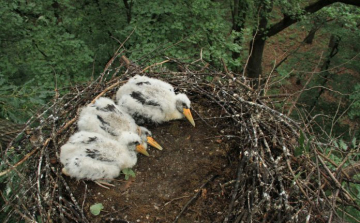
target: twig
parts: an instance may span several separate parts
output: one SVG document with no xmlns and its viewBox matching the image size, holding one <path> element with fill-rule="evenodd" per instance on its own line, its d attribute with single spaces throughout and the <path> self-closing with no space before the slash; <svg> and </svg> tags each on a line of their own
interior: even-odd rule
<svg viewBox="0 0 360 223">
<path fill-rule="evenodd" d="M 144 69 L 140 72 L 143 73 L 150 68 L 156 66 L 161 65 L 170 61 L 169 59 L 167 60 L 165 60 L 161 62 L 153 64 L 148 66 Z"/>
<path fill-rule="evenodd" d="M 335 184 L 336 187 L 340 189 L 347 195 L 350 200 L 354 201 L 354 198 L 350 195 L 348 191 L 344 189 L 337 179 L 336 179 L 332 173 L 326 165 L 325 163 L 319 155 L 318 157 L 319 161 L 320 161 L 323 166 L 323 167 L 326 171 Z M 316 149 L 316 153 L 320 153 L 317 151 Z"/>
<path fill-rule="evenodd" d="M 175 198 L 165 203 L 164 206 L 165 206 L 171 203 L 171 202 L 185 198 L 188 198 L 190 196 L 184 196 L 176 198 Z"/>
<path fill-rule="evenodd" d="M 127 37 L 124 42 L 120 44 L 120 45 L 116 51 L 113 56 L 108 62 L 105 66 L 103 73 L 104 74 L 112 64 L 115 59 L 120 53 L 117 52 L 124 46 L 124 45 L 134 32 L 136 28 L 135 27 Z M 112 37 L 113 38 L 117 40 L 118 41 L 116 38 Z M 100 81 L 101 83 L 101 80 Z"/>
<path fill-rule="evenodd" d="M 75 116 L 75 117 L 66 123 L 57 133 L 59 135 L 60 134 L 65 130 L 77 120 L 77 116 Z"/>
<path fill-rule="evenodd" d="M 240 183 L 241 174 L 243 173 L 243 169 L 249 159 L 248 151 L 244 151 L 246 152 L 243 152 L 242 158 L 239 163 L 238 166 L 236 182 L 234 188 L 232 192 L 232 198 L 229 207 L 227 215 L 224 219 L 224 223 L 228 222 L 233 208 L 237 193 Z"/>
<path fill-rule="evenodd" d="M 292 112 L 293 108 L 296 106 L 297 102 L 299 99 L 302 93 L 306 88 L 308 84 L 309 84 L 312 79 L 315 72 L 319 66 L 322 59 L 323 53 L 324 52 L 322 52 L 320 57 L 318 63 L 313 70 L 313 71 L 307 81 L 303 87 L 303 89 L 299 92 L 297 96 L 293 102 L 291 107 L 289 109 L 287 115 L 289 116 Z"/>
<path fill-rule="evenodd" d="M 352 219 L 356 222 L 359 222 L 360 223 L 360 220 L 346 212 L 346 210 L 339 208 L 341 207 L 336 206 L 337 210 L 338 209 L 343 213 Z"/>
<path fill-rule="evenodd" d="M 95 101 L 103 95 L 108 91 L 121 84 L 126 83 L 126 81 L 119 81 L 115 83 L 108 87 L 95 97 L 91 102 L 92 104 L 96 102 Z"/>
<path fill-rule="evenodd" d="M 243 83 L 235 77 L 234 78 L 233 74 L 227 72 L 226 75 L 228 76 L 234 81 L 244 88 L 252 92 L 254 92 L 254 89 L 247 85 Z"/>
<path fill-rule="evenodd" d="M 7 174 L 17 167 L 18 166 L 20 165 L 28 159 L 35 153 L 39 150 L 39 147 L 37 147 L 34 149 L 29 153 L 25 155 L 23 159 L 18 162 L 14 165 L 10 167 L 10 168 L 6 170 L 1 172 L 0 175 L 0 177 Z M 43 145 L 43 148 L 48 145 L 49 141 L 50 143 L 51 138 L 48 138 Z"/>
<path fill-rule="evenodd" d="M 273 73 L 275 69 L 276 61 L 276 59 L 275 59 L 273 68 L 272 69 L 270 73 L 266 79 L 266 81 L 263 88 L 264 93 L 263 93 L 265 96 L 269 88 L 269 82 Z"/>
<path fill-rule="evenodd" d="M 201 189 L 205 187 L 208 183 L 214 180 L 218 175 L 214 175 L 208 179 L 204 184 L 199 187 L 198 191 L 185 205 L 180 212 L 176 217 L 174 221 L 172 222 L 175 223 L 179 220 L 180 216 L 184 213 L 190 204 L 195 200 L 196 200 L 202 191 Z"/>
</svg>

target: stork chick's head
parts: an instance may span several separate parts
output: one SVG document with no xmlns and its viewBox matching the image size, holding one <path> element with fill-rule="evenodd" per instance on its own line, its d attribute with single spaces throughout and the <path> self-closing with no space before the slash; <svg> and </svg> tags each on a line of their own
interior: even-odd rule
<svg viewBox="0 0 360 223">
<path fill-rule="evenodd" d="M 141 140 L 140 136 L 132 132 L 124 132 L 121 136 L 119 140 L 121 142 L 124 144 L 125 144 L 129 151 L 135 151 L 142 154 L 146 156 L 149 156 L 148 152 L 146 150 L 142 144 L 141 145 Z"/>
<path fill-rule="evenodd" d="M 140 136 L 142 141 L 145 145 L 145 147 L 147 143 L 148 144 L 159 150 L 163 150 L 162 146 L 159 144 L 153 139 L 151 131 L 144 127 L 140 127 L 139 125 L 138 129 L 138 133 Z"/>
<path fill-rule="evenodd" d="M 194 127 L 195 127 L 195 123 L 193 119 L 192 115 L 190 111 L 190 105 L 191 103 L 188 97 L 184 94 L 181 93 L 176 95 L 176 109 L 187 118 Z"/>
<path fill-rule="evenodd" d="M 113 104 L 114 106 L 115 102 L 109 98 L 103 97 L 101 97 L 97 99 L 94 103 L 95 106 L 96 104 L 96 107 L 100 108 L 104 108 L 108 106 L 109 105 Z"/>
</svg>

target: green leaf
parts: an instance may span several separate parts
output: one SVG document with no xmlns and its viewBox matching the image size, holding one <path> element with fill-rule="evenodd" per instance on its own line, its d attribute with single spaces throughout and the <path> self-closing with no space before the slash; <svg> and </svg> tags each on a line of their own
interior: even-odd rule
<svg viewBox="0 0 360 223">
<path fill-rule="evenodd" d="M 100 214 L 101 211 L 104 207 L 102 203 L 97 203 L 93 205 L 90 207 L 90 212 L 94 215 L 96 216 Z"/>
<path fill-rule="evenodd" d="M 355 149 L 357 147 L 356 142 L 356 138 L 354 137 L 352 141 L 352 144 Z"/>
<path fill-rule="evenodd" d="M 213 78 L 212 76 L 206 76 L 206 81 L 210 82 L 214 79 Z"/>
<path fill-rule="evenodd" d="M 302 155 L 303 151 L 301 147 L 296 147 L 294 151 L 295 158 L 296 157 L 297 157 L 301 155 Z"/>
<path fill-rule="evenodd" d="M 345 142 L 341 139 L 339 142 L 340 148 L 344 150 L 347 150 L 348 147 Z"/>
<path fill-rule="evenodd" d="M 125 180 L 128 180 L 130 176 L 133 177 L 135 177 L 136 176 L 134 171 L 132 169 L 128 168 L 122 170 L 123 174 L 125 174 Z"/>
<path fill-rule="evenodd" d="M 300 132 L 299 143 L 300 147 L 303 147 L 304 145 L 305 137 L 303 132 L 301 130 Z"/>
</svg>

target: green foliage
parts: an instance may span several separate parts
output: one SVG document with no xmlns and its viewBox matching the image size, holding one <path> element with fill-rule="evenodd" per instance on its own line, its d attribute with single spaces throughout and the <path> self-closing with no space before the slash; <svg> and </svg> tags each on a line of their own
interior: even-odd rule
<svg viewBox="0 0 360 223">
<path fill-rule="evenodd" d="M 360 146 L 358 141 L 354 137 L 350 142 L 346 142 L 341 139 L 337 140 L 333 140 L 333 146 L 329 147 L 321 148 L 324 155 L 334 162 L 327 162 L 326 163 L 330 170 L 335 171 L 337 167 L 345 161 L 343 168 L 350 166 L 357 162 L 360 162 Z M 342 184 L 343 188 L 345 188 L 352 194 L 355 199 L 355 202 L 360 206 L 360 185 L 356 183 L 350 182 L 343 182 Z M 354 207 L 348 206 L 350 207 L 343 207 L 343 211 L 348 213 L 355 217 L 355 218 L 360 219 L 360 212 L 353 208 Z M 346 215 L 343 216 L 349 222 L 356 222 L 351 218 Z M 352 177 L 355 181 L 360 179 L 360 173 Z M 340 215 L 343 215 L 342 211 L 338 211 Z M 335 162 L 336 166 L 333 165 Z M 331 194 L 331 192 L 328 193 Z"/>
<path fill-rule="evenodd" d="M 12 210 L 12 207 L 7 205 L 7 201 L 13 198 L 14 194 L 18 196 L 23 196 L 24 190 L 27 189 L 22 186 L 22 180 L 19 175 L 16 171 L 11 171 L 6 174 L 1 176 L 0 177 L 0 188 L 1 192 L 0 201 L 0 206 L 2 207 L 2 211 L 0 213 L 0 221 L 7 218 L 7 214 Z M 13 146 L 6 153 L 5 157 L 10 157 L 12 158 L 7 160 L 12 162 L 10 163 L 13 165 L 20 161 L 25 155 L 17 150 Z M 0 157 L 0 172 L 6 171 L 11 166 L 4 162 L 4 157 Z M 28 167 L 26 162 L 16 167 L 17 171 L 24 173 L 30 169 L 33 169 Z M 8 222 L 17 222 L 11 218 Z"/>
<path fill-rule="evenodd" d="M 299 146 L 295 148 L 294 153 L 295 156 L 299 156 L 303 154 L 309 154 L 310 146 L 310 144 L 311 140 L 309 140 L 305 145 L 305 136 L 303 132 L 301 130 L 299 140 L 298 142 Z"/>
<path fill-rule="evenodd" d="M 90 205 L 90 212 L 94 215 L 96 216 L 99 215 L 101 211 L 102 211 L 104 207 L 102 203 L 95 203 L 97 204 L 93 204 L 91 207 Z"/>
<path fill-rule="evenodd" d="M 187 1 L 166 1 L 161 3 L 141 0 L 137 1 L 126 1 L 132 4 L 131 11 L 125 8 L 124 1 L 97 1 L 93 2 L 81 1 L 72 2 L 68 1 L 55 2 L 47 0 L 43 1 L 8 1 L 0 0 L 2 4 L 0 11 L 2 18 L 3 24 L 0 28 L 0 55 L 7 55 L 0 57 L 0 70 L 5 80 L 3 84 L 12 88 L 14 91 L 7 90 L 8 95 L 26 85 L 34 89 L 28 97 L 15 97 L 11 102 L 7 99 L 3 99 L 2 115 L 9 118 L 11 110 L 21 110 L 28 115 L 33 111 L 34 106 L 18 107 L 13 103 L 24 104 L 31 104 L 30 100 L 44 100 L 41 90 L 49 91 L 58 88 L 65 88 L 71 84 L 83 82 L 93 76 L 97 76 L 119 46 L 125 39 L 130 38 L 123 44 L 127 49 L 126 55 L 132 60 L 143 65 L 150 64 L 163 60 L 163 56 L 178 58 L 191 61 L 199 57 L 201 49 L 203 59 L 209 62 L 214 66 L 221 67 L 220 58 L 224 60 L 229 69 L 241 66 L 241 58 L 232 59 L 232 52 L 242 52 L 242 46 L 233 43 L 235 38 L 243 38 L 244 32 L 248 32 L 252 29 L 246 29 L 242 32 L 231 32 L 231 23 L 227 16 L 229 9 L 228 5 L 217 2 L 201 0 Z M 132 17 L 128 22 L 127 11 Z M 39 99 L 35 99 L 37 95 L 41 95 Z M 24 120 L 24 116 L 16 120 Z M 48 94 L 45 99 L 50 99 Z"/>
<path fill-rule="evenodd" d="M 127 180 L 131 177 L 135 177 L 136 176 L 135 172 L 131 169 L 129 168 L 125 168 L 127 169 L 123 169 L 122 172 L 125 176 L 125 180 Z"/>
<path fill-rule="evenodd" d="M 133 7 L 132 13 L 132 19 L 129 25 L 122 30 L 116 30 L 116 34 L 123 39 L 130 33 L 135 30 L 133 34 L 126 44 L 131 51 L 131 59 L 143 63 L 153 63 L 162 59 L 163 55 L 175 58 L 191 59 L 199 57 L 200 49 L 203 49 L 203 55 L 204 59 L 218 65 L 220 64 L 219 58 L 223 58 L 231 64 L 237 64 L 231 59 L 231 55 L 228 52 L 240 50 L 239 46 L 232 45 L 232 40 L 237 34 L 234 33 L 230 38 L 226 38 L 226 33 L 231 27 L 230 22 L 224 20 L 226 9 L 222 4 L 215 2 L 201 0 L 191 1 L 178 1 L 172 0 L 161 3 L 145 1 L 136 1 Z"/>
<path fill-rule="evenodd" d="M 358 110 L 356 107 L 357 90 L 355 86 L 358 82 L 358 73 L 360 70 L 360 66 L 356 59 L 360 48 L 360 44 L 358 38 L 360 31 L 357 27 L 360 21 L 359 7 L 336 3 L 324 8 L 316 13 L 308 15 L 294 27 L 297 27 L 296 33 L 300 34 L 307 30 L 307 32 L 314 28 L 318 28 L 314 41 L 310 48 L 306 47 L 306 50 L 299 50 L 292 55 L 278 70 L 281 74 L 286 73 L 282 70 L 295 69 L 294 73 L 302 84 L 307 83 L 308 78 L 312 77 L 311 81 L 306 88 L 311 90 L 303 91 L 299 100 L 298 105 L 312 116 L 319 114 L 312 124 L 317 123 L 314 127 L 315 131 L 328 134 L 339 135 L 346 133 L 349 129 L 349 125 L 344 125 L 343 121 L 347 122 L 348 117 L 353 118 L 352 122 L 356 121 Z M 333 48 L 329 46 L 331 37 L 341 38 L 337 48 Z M 342 114 L 342 118 L 333 124 L 334 117 Z M 349 113 L 346 112 L 352 101 L 354 101 Z M 327 65 L 326 61 L 331 53 L 333 54 Z M 343 94 L 351 94 L 350 99 Z M 309 75 L 315 71 L 313 76 Z"/>
<path fill-rule="evenodd" d="M 360 84 L 357 84 L 355 87 L 354 93 L 351 96 L 350 94 L 350 99 L 353 103 L 352 102 L 351 108 L 349 112 L 349 115 L 351 119 L 360 118 Z"/>
<path fill-rule="evenodd" d="M 46 89 L 46 87 L 34 86 L 34 79 L 26 82 L 21 86 L 17 86 L 8 82 L 4 76 L 0 74 L 0 116 L 20 123 L 24 122 L 36 111 L 38 107 L 42 106 L 54 95 L 54 91 L 50 89 Z"/>
<path fill-rule="evenodd" d="M 16 3 L 6 1 L 2 1 L 2 5 L 1 12 L 3 20 L 6 25 L 0 27 L 0 31 L 1 45 L 0 54 L 7 57 L 0 57 L 0 68 L 3 74 L 7 76 L 10 82 L 16 85 L 21 85 L 25 82 L 34 79 L 34 84 L 41 86 L 54 86 L 54 74 L 58 75 L 58 81 L 65 81 L 70 82 L 82 80 L 85 76 L 89 76 L 89 70 L 92 60 L 92 53 L 85 44 L 83 40 L 76 38 L 75 34 L 69 33 L 59 20 L 61 19 L 56 12 L 56 8 L 52 1 L 34 1 L 29 3 L 24 1 L 20 1 Z"/>
</svg>

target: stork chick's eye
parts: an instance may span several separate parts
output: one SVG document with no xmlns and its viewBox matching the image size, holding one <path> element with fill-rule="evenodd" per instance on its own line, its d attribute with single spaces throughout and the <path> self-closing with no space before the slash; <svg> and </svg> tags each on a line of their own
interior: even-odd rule
<svg viewBox="0 0 360 223">
<path fill-rule="evenodd" d="M 188 106 L 186 105 L 187 104 L 179 100 L 177 100 L 176 103 L 176 109 L 181 113 L 182 113 L 184 108 L 188 108 Z"/>
<path fill-rule="evenodd" d="M 131 141 L 133 142 L 129 142 L 128 145 L 129 146 L 135 146 L 140 145 L 140 142 L 138 141 Z"/>
</svg>

